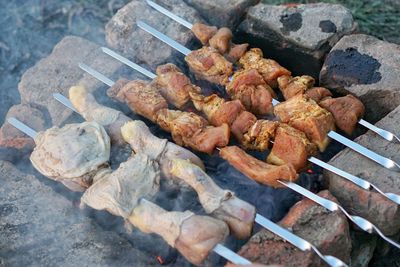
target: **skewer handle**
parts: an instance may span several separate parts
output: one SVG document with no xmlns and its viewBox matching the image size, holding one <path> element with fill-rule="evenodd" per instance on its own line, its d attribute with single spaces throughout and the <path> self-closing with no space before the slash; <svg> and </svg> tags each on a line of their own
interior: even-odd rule
<svg viewBox="0 0 400 267">
<path fill-rule="evenodd" d="M 374 132 L 383 138 L 388 141 L 393 141 L 399 143 L 400 143 L 400 138 L 398 137 L 394 134 L 388 131 L 378 127 L 362 119 L 357 122 L 370 130 Z"/>
</svg>

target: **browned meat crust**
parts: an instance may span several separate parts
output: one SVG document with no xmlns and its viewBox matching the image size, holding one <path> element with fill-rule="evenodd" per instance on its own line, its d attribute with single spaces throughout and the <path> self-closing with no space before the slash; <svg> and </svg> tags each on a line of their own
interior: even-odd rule
<svg viewBox="0 0 400 267">
<path fill-rule="evenodd" d="M 244 135 L 242 143 L 243 147 L 247 149 L 251 149 L 255 150 L 264 151 L 269 148 L 271 138 L 274 138 L 276 129 L 278 127 L 279 123 L 275 121 L 261 120 L 257 120 L 249 129 Z"/>
<path fill-rule="evenodd" d="M 214 48 L 218 50 L 222 55 L 226 53 L 229 50 L 231 42 L 233 35 L 230 29 L 225 27 L 223 27 L 218 30 L 214 36 L 210 39 L 209 40 L 209 45 Z"/>
<path fill-rule="evenodd" d="M 217 32 L 218 28 L 214 26 L 210 26 L 200 23 L 195 23 L 194 25 L 193 23 L 192 29 L 191 29 L 194 34 L 200 41 L 203 45 L 207 45 L 209 41 Z"/>
<path fill-rule="evenodd" d="M 283 95 L 286 100 L 300 94 L 304 94 L 307 90 L 313 86 L 315 82 L 314 78 L 310 76 L 305 75 L 301 76 L 292 77 L 284 75 L 285 76 L 282 76 L 277 79 L 280 91 L 281 91 Z"/>
<path fill-rule="evenodd" d="M 249 44 L 248 43 L 244 43 L 242 44 L 232 44 L 228 54 L 227 55 L 228 60 L 234 63 L 238 61 L 246 52 L 249 46 Z"/>
<path fill-rule="evenodd" d="M 327 89 L 323 87 L 314 87 L 310 89 L 308 89 L 305 93 L 305 95 L 306 97 L 311 99 L 318 103 L 322 100 L 328 97 L 332 97 L 332 93 Z"/>
</svg>

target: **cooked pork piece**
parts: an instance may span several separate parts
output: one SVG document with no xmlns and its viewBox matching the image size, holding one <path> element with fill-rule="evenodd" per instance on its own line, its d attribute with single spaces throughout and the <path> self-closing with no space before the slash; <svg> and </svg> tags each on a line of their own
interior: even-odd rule
<svg viewBox="0 0 400 267">
<path fill-rule="evenodd" d="M 229 82 L 229 78 L 233 72 L 232 67 L 232 63 L 227 60 L 214 48 L 205 46 L 198 50 L 193 51 L 185 57 L 185 60 L 188 64 L 190 69 L 195 75 L 198 79 L 205 80 L 216 84 L 225 85 Z"/>
<path fill-rule="evenodd" d="M 255 150 L 264 151 L 269 148 L 271 137 L 272 139 L 275 135 L 276 128 L 278 127 L 279 123 L 275 121 L 263 120 L 257 120 L 249 129 L 246 134 L 243 135 L 244 137 L 242 142 L 243 148 Z"/>
<path fill-rule="evenodd" d="M 281 123 L 277 129 L 275 135 L 274 144 L 270 153 L 267 158 L 267 162 L 276 165 L 292 164 L 297 171 L 303 170 L 306 167 L 308 158 L 316 153 L 317 149 L 316 145 L 310 142 L 304 133 L 292 127 L 287 124 Z"/>
<path fill-rule="evenodd" d="M 202 170 L 197 166 L 187 161 L 177 159 L 172 162 L 172 172 L 174 176 L 180 178 L 192 187 L 198 194 L 201 203 L 206 212 L 227 223 L 232 233 L 237 237 L 241 239 L 246 239 L 250 237 L 253 227 L 255 215 L 255 207 L 244 201 L 236 197 L 232 191 L 222 189 Z"/>
<path fill-rule="evenodd" d="M 154 233 L 159 235 L 171 246 L 175 248 L 190 262 L 196 265 L 202 264 L 207 258 L 210 252 L 216 245 L 224 240 L 229 233 L 228 226 L 223 222 L 217 219 L 212 218 L 208 216 L 202 216 L 196 215 L 189 211 L 181 212 L 169 212 L 154 204 L 144 199 L 140 199 L 138 207 L 134 208 L 128 220 L 135 226 L 145 233 Z"/>
<path fill-rule="evenodd" d="M 89 187 L 81 198 L 81 202 L 97 210 L 105 210 L 116 216 L 120 216 L 127 220 L 133 209 L 138 205 L 139 200 L 144 197 L 151 199 L 159 190 L 160 173 L 158 164 L 146 155 L 142 154 L 136 154 L 123 163 L 114 171 L 110 169 L 105 170 L 96 174 L 93 185 Z"/>
<path fill-rule="evenodd" d="M 312 142 L 317 145 L 320 151 L 323 152 L 329 143 L 329 137 L 327 136 L 328 132 L 335 129 L 334 119 L 331 113 L 318 105 L 314 100 L 308 99 L 302 95 L 298 95 L 275 106 L 274 111 L 275 115 L 279 117 L 281 121 L 305 133 L 308 139 Z"/>
<path fill-rule="evenodd" d="M 209 40 L 217 33 L 218 29 L 218 28 L 214 26 L 210 26 L 200 23 L 195 23 L 194 25 L 193 23 L 192 29 L 191 29 L 194 34 L 200 41 L 203 45 L 208 45 Z"/>
<path fill-rule="evenodd" d="M 277 79 L 280 91 L 281 91 L 285 99 L 287 100 L 299 94 L 303 94 L 307 91 L 306 90 L 310 88 L 314 85 L 315 81 L 311 76 L 304 75 L 302 76 L 291 77 L 291 76 L 290 76 L 285 75 L 281 76 Z"/>
<path fill-rule="evenodd" d="M 291 163 L 279 166 L 271 165 L 265 162 L 259 160 L 255 158 L 248 154 L 237 146 L 230 146 L 220 149 L 220 156 L 226 160 L 234 167 L 248 177 L 258 182 L 269 186 L 276 187 L 283 187 L 277 180 L 291 181 L 295 181 L 298 177 L 293 165 L 289 164 Z"/>
<path fill-rule="evenodd" d="M 333 98 L 327 98 L 318 103 L 319 105 L 332 113 L 334 117 L 335 121 L 337 127 L 346 133 L 350 135 L 354 130 L 357 123 L 364 114 L 365 108 L 362 102 L 358 99 L 352 95 L 347 95 L 343 97 Z"/>
<path fill-rule="evenodd" d="M 243 142 L 244 138 L 244 134 L 246 134 L 250 128 L 250 127 L 256 123 L 257 119 L 255 115 L 247 111 L 244 111 L 239 114 L 234 121 L 231 126 L 231 131 L 232 133 L 239 142 Z"/>
<path fill-rule="evenodd" d="M 254 114 L 259 115 L 264 115 L 272 112 L 272 98 L 273 92 L 269 85 L 265 82 L 262 76 L 254 69 L 249 69 L 236 72 L 233 77 L 231 82 L 226 86 L 226 89 L 231 98 L 234 99 L 240 100 L 243 105 L 246 109 Z"/>
<path fill-rule="evenodd" d="M 246 52 L 248 48 L 249 44 L 248 43 L 245 43 L 241 44 L 232 44 L 230 49 L 228 55 L 226 56 L 230 62 L 234 63 L 238 61 Z"/>
<path fill-rule="evenodd" d="M 248 51 L 240 58 L 239 62 L 243 67 L 245 69 L 256 69 L 263 77 L 266 83 L 273 88 L 277 87 L 277 78 L 283 75 L 291 76 L 291 72 L 272 59 L 267 59 L 263 58 L 263 54 L 260 48 L 253 48 Z"/>
<path fill-rule="evenodd" d="M 224 55 L 227 51 L 229 51 L 230 46 L 233 35 L 230 29 L 225 27 L 223 27 L 219 29 L 218 30 L 214 36 L 210 39 L 209 40 L 209 45 L 214 48 L 218 50 L 220 54 Z"/>
<path fill-rule="evenodd" d="M 306 97 L 311 99 L 318 103 L 322 100 L 328 97 L 332 97 L 332 93 L 327 89 L 323 87 L 314 87 L 310 89 L 309 89 L 304 93 Z"/>
<path fill-rule="evenodd" d="M 31 162 L 36 169 L 45 176 L 51 179 L 62 182 L 65 186 L 74 191 L 83 191 L 91 185 L 94 174 L 100 169 L 106 167 L 108 161 L 110 156 L 110 139 L 102 126 L 95 122 L 85 122 L 78 124 L 70 124 L 61 128 L 57 127 L 53 127 L 43 132 L 40 132 L 35 139 L 36 146 L 30 157 Z"/>
</svg>

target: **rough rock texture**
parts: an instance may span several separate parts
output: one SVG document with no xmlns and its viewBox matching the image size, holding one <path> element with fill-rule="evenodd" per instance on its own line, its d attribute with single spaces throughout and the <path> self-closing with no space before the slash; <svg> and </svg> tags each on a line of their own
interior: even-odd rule
<svg viewBox="0 0 400 267">
<path fill-rule="evenodd" d="M 353 32 L 356 27 L 351 12 L 346 8 L 340 5 L 317 3 L 318 4 L 282 5 L 277 6 L 273 5 L 259 4 L 249 9 L 246 19 L 239 25 L 239 31 L 243 39 L 255 46 L 262 48 L 266 56 L 277 60 L 283 65 L 291 70 L 296 74 L 307 74 L 317 78 L 325 56 L 333 45 L 345 34 Z"/>
<path fill-rule="evenodd" d="M 396 44 L 385 42 L 371 36 L 362 34 L 356 34 L 343 37 L 333 48 L 326 59 L 320 74 L 320 84 L 334 90 L 339 93 L 350 93 L 359 97 L 366 107 L 366 117 L 370 122 L 375 122 L 394 109 L 400 104 L 400 46 Z"/>
<path fill-rule="evenodd" d="M 93 220 L 87 217 L 68 200 L 55 193 L 51 188 L 38 181 L 34 176 L 25 174 L 17 170 L 10 162 L 0 161 L 0 177 L 2 186 L 0 188 L 0 230 L 1 234 L 0 243 L 0 265 L 11 266 L 29 266 L 33 264 L 39 266 L 151 266 L 150 258 L 138 250 L 133 248 L 126 240 L 120 237 L 117 233 L 104 230 L 97 225 Z"/>
<path fill-rule="evenodd" d="M 233 29 L 235 29 L 240 22 L 250 6 L 257 4 L 261 0 L 184 0 L 188 5 L 192 6 L 197 9 L 200 13 L 209 23 L 211 25 L 219 27 L 227 27 Z"/>
<path fill-rule="evenodd" d="M 349 232 L 349 226 L 345 216 L 339 212 L 330 212 L 308 199 L 304 199 L 291 208 L 287 215 L 281 220 L 280 225 L 290 229 L 297 235 L 303 238 L 319 248 L 322 253 L 337 257 L 348 263 L 350 259 L 351 243 Z M 272 233 L 266 230 L 262 230 L 251 238 L 247 244 L 240 250 L 239 254 L 252 261 L 264 264 L 281 264 L 285 266 L 321 266 L 321 259 L 315 253 L 309 252 L 306 253 L 301 251 Z M 336 201 L 336 199 L 327 191 L 322 191 L 318 195 Z"/>
<path fill-rule="evenodd" d="M 170 62 L 177 62 L 177 54 L 182 61 L 183 55 L 168 46 L 140 28 L 136 24 L 136 20 L 142 20 L 151 26 L 189 48 L 194 43 L 195 38 L 191 31 L 165 16 L 154 9 L 141 0 L 134 0 L 119 10 L 106 25 L 106 40 L 108 45 L 121 52 L 126 56 L 134 60 L 139 64 L 146 64 L 153 68 L 160 64 Z M 203 21 L 196 10 L 186 5 L 183 1 L 177 0 L 168 1 L 166 0 L 159 0 L 159 4 L 191 22 Z"/>
<path fill-rule="evenodd" d="M 324 175 L 329 181 L 329 191 L 336 197 L 346 210 L 352 214 L 361 216 L 375 224 L 387 235 L 392 235 L 400 231 L 400 210 L 399 206 L 374 191 L 367 191 L 340 177 L 329 172 L 325 172 Z M 336 155 L 329 163 L 337 167 L 360 177 L 376 185 L 384 192 L 391 192 L 396 194 L 400 194 L 400 173 L 388 170 L 363 156 L 349 149 L 345 149 Z M 354 140 L 366 147 L 399 163 L 400 161 L 400 144 L 386 141 L 370 131 Z M 375 125 L 396 133 L 400 133 L 400 107 L 398 107 Z"/>
</svg>

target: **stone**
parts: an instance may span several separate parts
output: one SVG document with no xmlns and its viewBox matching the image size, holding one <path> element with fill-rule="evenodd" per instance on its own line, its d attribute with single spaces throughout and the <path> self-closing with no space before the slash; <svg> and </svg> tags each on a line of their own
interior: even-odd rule
<svg viewBox="0 0 400 267">
<path fill-rule="evenodd" d="M 5 161 L 0 161 L 0 176 L 2 185 L 0 189 L 0 230 L 1 234 L 0 243 L 0 262 L 7 266 L 117 266 L 156 266 L 155 261 L 141 251 L 132 247 L 130 243 L 115 232 L 102 229 L 94 220 L 86 216 L 66 198 L 57 193 L 49 186 L 42 183 L 34 176 L 23 173 L 10 163 Z"/>
<path fill-rule="evenodd" d="M 261 48 L 264 52 L 264 56 L 270 58 L 274 59 L 292 71 L 296 75 L 301 75 L 306 74 L 317 78 L 325 56 L 333 45 L 344 35 L 351 33 L 357 28 L 350 11 L 341 5 L 324 3 L 306 4 L 270 5 L 260 3 L 260 4 L 250 8 L 245 19 L 239 26 L 239 33 L 241 41 L 250 42 L 253 46 Z"/>
<path fill-rule="evenodd" d="M 208 21 L 210 25 L 220 27 L 227 27 L 232 29 L 232 30 L 236 28 L 243 18 L 247 11 L 250 6 L 257 4 L 261 0 L 184 0 L 187 4 L 193 7 L 198 10 L 202 17 L 203 17 Z"/>
<path fill-rule="evenodd" d="M 285 217 L 278 223 L 283 227 L 291 229 L 293 233 L 301 237 L 317 247 L 323 254 L 332 255 L 348 263 L 350 262 L 351 242 L 349 231 L 349 226 L 346 217 L 340 212 L 330 212 L 309 199 L 304 199 L 293 206 Z M 281 264 L 284 266 L 321 266 L 322 262 L 320 258 L 313 252 L 303 252 L 274 234 L 264 229 L 254 235 L 240 250 L 239 254 L 253 262 L 265 264 Z M 338 201 L 326 190 L 320 192 L 318 195 L 336 202 Z"/>
<path fill-rule="evenodd" d="M 183 55 L 143 30 L 136 25 L 136 21 L 141 20 L 185 46 L 190 48 L 195 40 L 195 38 L 191 31 L 147 5 L 145 1 L 139 0 L 133 0 L 117 12 L 106 25 L 106 40 L 109 46 L 121 52 L 126 56 L 139 64 L 145 64 L 154 69 L 159 65 L 165 63 L 178 63 L 178 61 L 183 61 Z M 170 1 L 164 0 L 159 0 L 159 4 L 176 14 L 193 23 L 203 21 L 195 9 L 186 5 L 183 1 L 175 0 Z"/>
<path fill-rule="evenodd" d="M 385 235 L 393 235 L 400 231 L 400 209 L 398 205 L 376 192 L 362 189 L 349 181 L 330 172 L 326 171 L 323 176 L 329 181 L 329 190 L 350 214 L 361 216 L 375 224 Z M 400 173 L 398 172 L 389 170 L 359 154 L 347 148 L 340 152 L 330 160 L 329 164 L 355 175 L 374 184 L 384 192 L 388 192 L 400 194 Z M 391 159 L 398 163 L 400 162 L 400 143 L 389 142 L 369 131 L 355 140 L 355 142 Z M 395 133 L 400 133 L 400 106 L 376 124 L 377 126 Z"/>
<path fill-rule="evenodd" d="M 343 37 L 331 50 L 326 59 L 320 73 L 320 84 L 340 94 L 352 94 L 360 98 L 366 108 L 366 119 L 371 122 L 375 122 L 394 109 L 400 104 L 400 45 L 386 42 L 365 34 L 356 34 Z"/>
<path fill-rule="evenodd" d="M 374 254 L 377 243 L 377 236 L 373 235 L 363 232 L 358 232 L 352 231 L 351 235 L 353 247 L 351 255 L 351 266 L 358 267 L 367 266 L 371 260 Z"/>
</svg>

